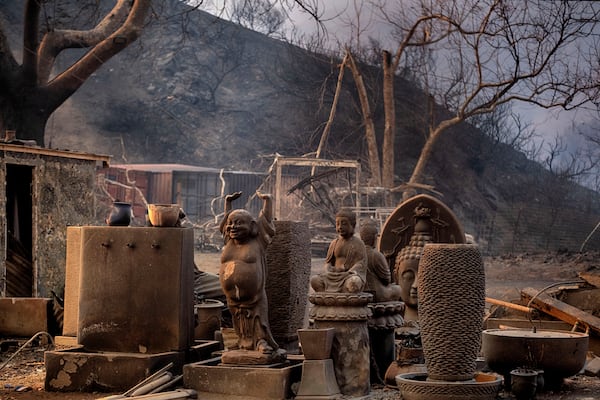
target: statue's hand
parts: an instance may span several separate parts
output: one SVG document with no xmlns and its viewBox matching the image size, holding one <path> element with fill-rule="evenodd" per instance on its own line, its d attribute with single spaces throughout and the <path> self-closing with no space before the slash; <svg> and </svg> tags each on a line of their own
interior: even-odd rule
<svg viewBox="0 0 600 400">
<path fill-rule="evenodd" d="M 267 193 L 263 193 L 257 190 L 256 193 L 259 198 L 263 200 L 272 199 L 272 195 Z"/>
<path fill-rule="evenodd" d="M 230 194 L 226 195 L 225 200 L 228 201 L 232 201 L 239 198 L 242 194 L 242 192 L 240 191 Z"/>
<path fill-rule="evenodd" d="M 333 268 L 333 272 L 347 272 L 347 271 L 344 265 L 340 265 L 338 266 L 334 266 Z"/>
</svg>

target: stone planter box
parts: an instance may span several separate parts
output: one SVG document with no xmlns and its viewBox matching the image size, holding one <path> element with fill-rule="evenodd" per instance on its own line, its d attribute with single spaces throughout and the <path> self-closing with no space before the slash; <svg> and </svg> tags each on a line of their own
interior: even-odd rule
<svg viewBox="0 0 600 400">
<path fill-rule="evenodd" d="M 71 348 L 44 352 L 46 374 L 45 379 L 45 390 L 63 392 L 123 392 L 129 389 L 169 363 L 173 361 L 172 371 L 176 373 L 181 371 L 186 355 L 182 352 L 172 352 L 149 354 L 109 352 L 88 352 L 79 346 Z"/>
<path fill-rule="evenodd" d="M 204 398 L 208 393 L 226 395 L 230 398 L 234 396 L 241 396 L 245 399 L 287 399 L 292 397 L 291 387 L 293 383 L 299 382 L 301 378 L 302 366 L 301 360 L 292 360 L 279 367 L 257 366 L 228 366 L 220 365 L 220 357 L 196 363 L 186 364 L 183 369 L 183 377 L 184 387 L 198 391 L 198 398 Z"/>
</svg>

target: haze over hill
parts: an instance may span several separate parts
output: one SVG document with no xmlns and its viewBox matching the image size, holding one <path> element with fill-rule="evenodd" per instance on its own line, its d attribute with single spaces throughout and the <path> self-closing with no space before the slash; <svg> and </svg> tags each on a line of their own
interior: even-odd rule
<svg viewBox="0 0 600 400">
<path fill-rule="evenodd" d="M 219 19 L 200 10 L 189 11 L 189 7 L 177 0 L 165 0 L 140 39 L 105 64 L 51 118 L 47 126 L 46 143 L 48 147 L 113 155 L 115 163 L 183 163 L 208 167 L 266 171 L 275 152 L 287 156 L 301 156 L 315 151 L 330 110 L 337 77 L 336 62 L 323 55 L 315 54 Z M 554 180 L 538 165 L 508 146 L 495 143 L 468 124 L 462 124 L 446 133 L 437 145 L 433 157 L 427 166 L 426 182 L 443 194 L 442 200 L 455 212 L 466 228 L 493 252 L 567 248 L 576 250 L 600 218 L 600 201 L 598 193 Z M 397 135 L 395 143 L 397 185 L 408 179 L 424 142 L 426 96 L 409 82 L 399 78 L 396 85 Z M 361 159 L 366 170 L 366 147 L 354 83 L 349 73 L 345 77 L 340 103 L 323 158 Z M 16 50 L 21 42 L 23 1 L 7 0 L 0 3 L 0 16 L 8 27 Z M 380 96 L 374 98 L 373 114 L 378 134 L 384 131 L 379 69 L 364 69 L 364 77 Z M 73 52 L 58 59 L 62 68 L 79 55 Z M 600 249 L 600 237 L 589 244 Z"/>
</svg>

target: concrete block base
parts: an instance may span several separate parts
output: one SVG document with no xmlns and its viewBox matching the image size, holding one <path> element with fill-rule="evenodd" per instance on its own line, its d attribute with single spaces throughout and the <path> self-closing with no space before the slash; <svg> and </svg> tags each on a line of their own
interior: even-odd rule
<svg viewBox="0 0 600 400">
<path fill-rule="evenodd" d="M 81 346 L 72 348 L 45 352 L 45 391 L 72 392 L 124 392 L 172 361 L 174 365 L 171 371 L 179 374 L 185 361 L 185 352 L 170 352 L 150 354 L 107 352 L 99 353 L 85 352 Z"/>
<path fill-rule="evenodd" d="M 0 336 L 11 337 L 30 337 L 39 332 L 49 330 L 49 315 L 51 315 L 51 310 L 52 300 L 44 298 L 0 298 Z"/>
<path fill-rule="evenodd" d="M 302 364 L 300 360 L 291 360 L 279 367 L 243 366 L 227 366 L 220 364 L 220 357 L 192 364 L 188 364 L 183 367 L 183 377 L 184 387 L 198 390 L 198 398 L 210 398 L 209 396 L 214 394 L 232 396 L 242 396 L 246 399 L 267 399 L 282 400 L 292 397 L 291 385 L 301 380 Z"/>
</svg>

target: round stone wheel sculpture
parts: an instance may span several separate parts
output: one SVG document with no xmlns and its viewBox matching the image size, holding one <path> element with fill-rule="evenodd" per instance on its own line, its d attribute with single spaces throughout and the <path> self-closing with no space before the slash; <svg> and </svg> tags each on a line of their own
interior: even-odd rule
<svg viewBox="0 0 600 400">
<path fill-rule="evenodd" d="M 430 233 L 432 243 L 466 243 L 465 233 L 461 223 L 449 207 L 435 197 L 425 194 L 419 194 L 401 203 L 386 220 L 379 237 L 378 250 L 385 255 L 391 268 L 395 265 L 398 254 L 404 247 L 408 246 L 415 232 L 415 208 L 420 207 L 430 208 L 434 227 Z M 410 252 L 413 257 L 420 258 L 421 252 L 421 246 L 425 245 L 424 240 L 415 239 L 417 248 Z"/>
<path fill-rule="evenodd" d="M 418 286 L 419 312 L 422 344 L 429 380 L 448 381 L 463 381 L 473 379 L 476 368 L 476 360 L 480 347 L 485 306 L 485 279 L 482 257 L 476 245 L 464 244 L 446 244 L 437 243 L 425 245 L 419 268 Z"/>
</svg>

